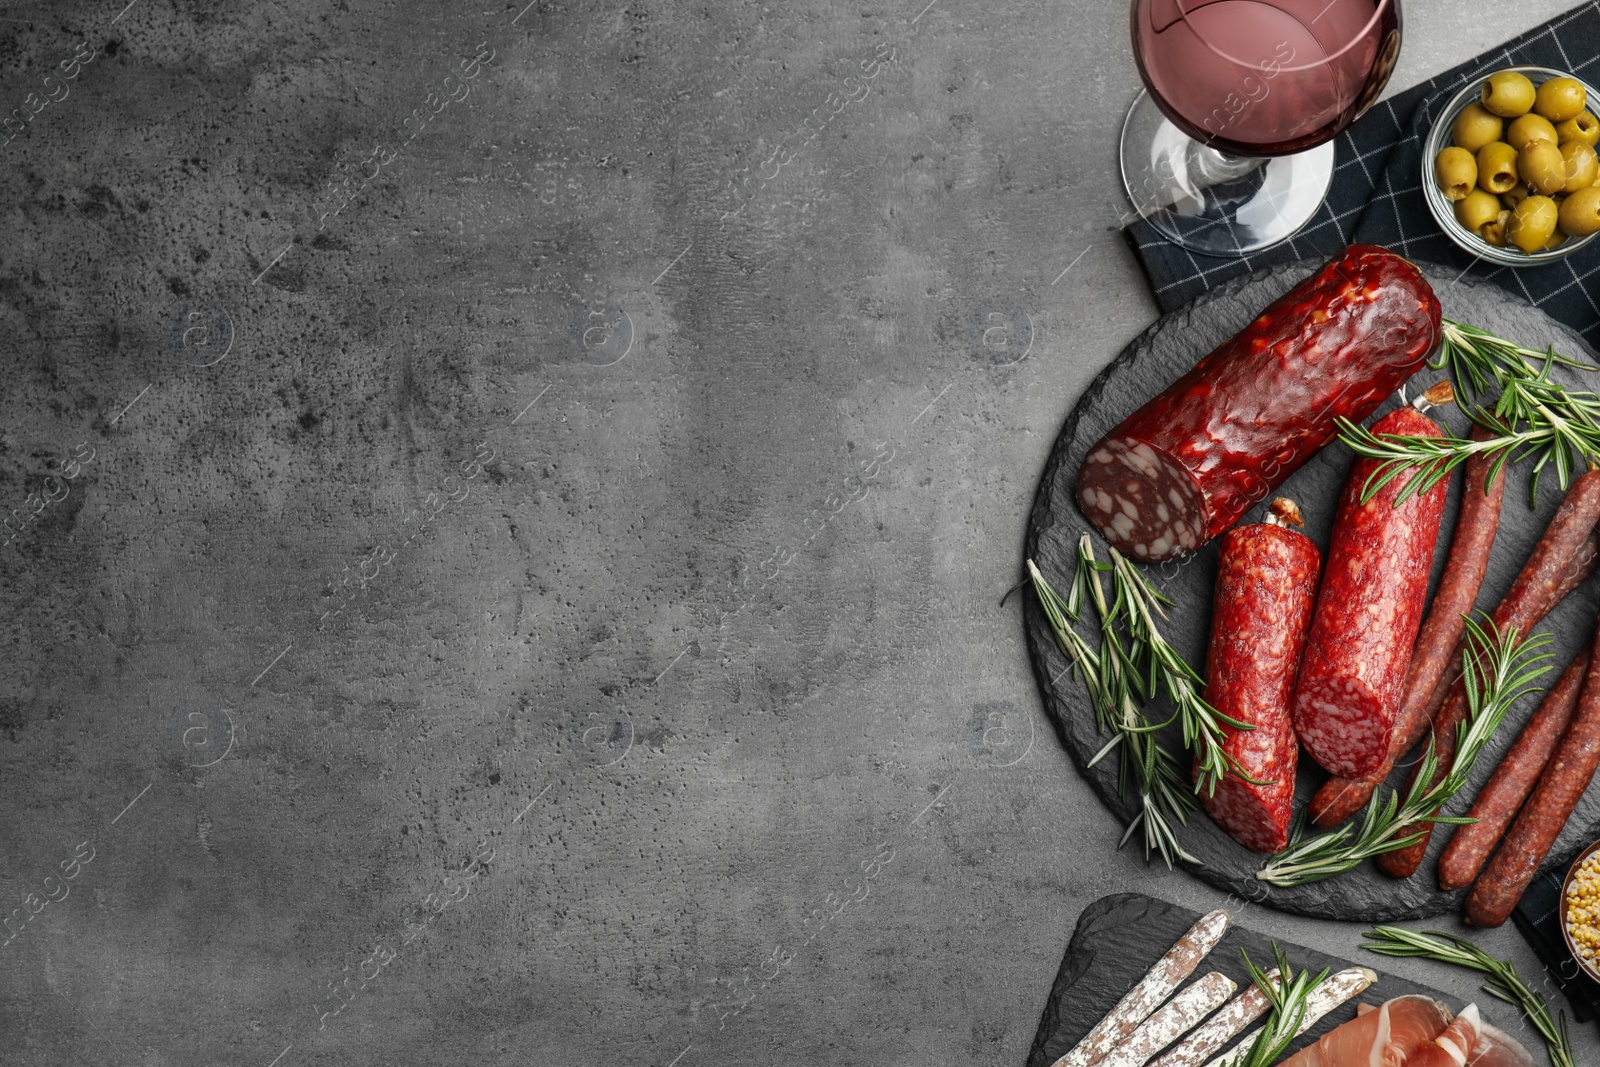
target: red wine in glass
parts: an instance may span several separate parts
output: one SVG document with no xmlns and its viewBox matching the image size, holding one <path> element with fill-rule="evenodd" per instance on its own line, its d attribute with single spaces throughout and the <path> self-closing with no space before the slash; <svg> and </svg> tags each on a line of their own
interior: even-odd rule
<svg viewBox="0 0 1600 1067">
<path fill-rule="evenodd" d="M 1136 102 L 1124 127 L 1122 151 L 1125 182 L 1136 207 L 1161 233 L 1191 249 L 1216 254 L 1237 254 L 1265 247 L 1294 234 L 1320 207 L 1332 172 L 1332 140 L 1379 96 L 1398 57 L 1401 19 L 1398 0 L 1132 0 L 1132 36 L 1135 58 L 1148 92 Z"/>
</svg>

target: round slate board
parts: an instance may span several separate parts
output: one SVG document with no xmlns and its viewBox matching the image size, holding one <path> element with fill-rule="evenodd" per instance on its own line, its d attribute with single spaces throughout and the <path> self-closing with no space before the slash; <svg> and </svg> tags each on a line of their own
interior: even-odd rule
<svg viewBox="0 0 1600 1067">
<path fill-rule="evenodd" d="M 1132 343 L 1095 379 L 1070 415 L 1052 449 L 1030 517 L 1025 551 L 1060 590 L 1066 590 L 1079 537 L 1091 528 L 1075 506 L 1075 479 L 1084 454 L 1104 434 L 1318 266 L 1299 263 L 1254 275 L 1211 291 L 1185 308 L 1164 317 Z M 1288 889 L 1273 888 L 1253 877 L 1266 858 L 1235 843 L 1201 811 L 1180 834 L 1184 847 L 1204 862 L 1189 869 L 1218 888 L 1293 914 L 1367 922 L 1422 917 L 1456 909 L 1465 890 L 1449 895 L 1437 889 L 1436 860 L 1450 834 L 1445 827 L 1434 834 L 1428 859 L 1410 880 L 1391 880 L 1369 862 L 1337 878 Z M 1125 823 L 1136 809 L 1119 792 L 1117 758 L 1108 758 L 1092 769 L 1086 763 L 1104 745 L 1082 686 L 1071 674 L 1034 599 L 1029 597 L 1025 620 L 1029 649 L 1044 701 L 1066 748 L 1107 806 Z M 1550 344 L 1570 356 L 1593 359 L 1593 355 L 1573 333 L 1496 287 L 1460 279 L 1442 268 L 1423 267 L 1443 303 L 1445 317 L 1474 324 L 1538 350 Z M 1536 506 L 1528 506 L 1529 471 L 1526 464 L 1509 471 L 1502 521 L 1478 607 L 1490 611 L 1506 591 L 1559 503 L 1561 491 L 1553 477 L 1544 479 Z M 1191 664 L 1204 665 L 1218 541 L 1195 554 L 1145 570 L 1160 590 L 1174 601 L 1164 633 Z M 1336 442 L 1301 468 L 1277 491 L 1298 501 L 1306 518 L 1305 532 L 1326 552 L 1334 510 L 1353 455 Z M 1594 632 L 1597 598 L 1593 580 L 1568 597 L 1540 626 L 1554 636 L 1548 686 Z M 1465 809 L 1537 703 L 1534 696 L 1519 703 L 1479 762 L 1472 785 L 1445 810 L 1456 815 Z M 1559 858 L 1600 835 L 1600 787 L 1587 794 L 1552 854 Z M 1452 482 L 1432 579 L 1436 584 L 1446 558 L 1459 498 L 1459 474 Z M 1308 800 L 1327 775 L 1303 754 L 1297 782 L 1297 809 Z M 1558 371 L 1556 376 L 1589 389 L 1600 387 L 1600 373 Z M 1411 396 L 1443 375 L 1424 368 L 1407 388 Z M 1451 407 L 1441 419 L 1462 436 L 1470 424 Z M 1261 522 L 1265 508 L 1258 506 L 1240 521 Z M 1403 788 L 1407 767 L 1400 767 L 1389 784 Z M 1151 715 L 1159 721 L 1171 711 L 1157 705 Z M 1377 414 L 1390 410 L 1400 401 L 1392 397 Z"/>
</svg>

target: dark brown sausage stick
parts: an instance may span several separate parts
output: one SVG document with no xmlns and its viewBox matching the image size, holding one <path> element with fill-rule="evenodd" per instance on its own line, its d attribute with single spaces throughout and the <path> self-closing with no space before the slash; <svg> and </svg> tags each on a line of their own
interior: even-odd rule
<svg viewBox="0 0 1600 1067">
<path fill-rule="evenodd" d="M 1591 659 L 1587 647 L 1577 655 L 1531 717 L 1465 815 L 1478 821 L 1459 827 L 1439 860 L 1439 879 L 1441 888 L 1448 891 L 1471 884 L 1543 773 L 1574 714 Z"/>
<path fill-rule="evenodd" d="M 1600 647 L 1600 635 L 1596 639 L 1574 719 L 1504 842 L 1468 896 L 1464 915 L 1468 924 L 1493 928 L 1502 924 L 1515 907 L 1560 834 L 1600 764 L 1600 677 L 1594 647 Z"/>
<path fill-rule="evenodd" d="M 1600 471 L 1590 470 L 1576 479 L 1515 581 L 1490 618 L 1498 633 L 1514 630 L 1524 639 L 1570 588 L 1573 568 L 1600 519 Z M 1433 721 L 1432 735 L 1438 762 L 1430 788 L 1452 768 L 1459 728 L 1468 711 L 1464 682 L 1458 679 Z M 1395 878 L 1409 877 L 1420 865 L 1432 834 L 1433 823 L 1418 823 L 1404 829 L 1397 836 L 1421 835 L 1418 840 L 1408 847 L 1377 858 L 1378 867 Z"/>
</svg>

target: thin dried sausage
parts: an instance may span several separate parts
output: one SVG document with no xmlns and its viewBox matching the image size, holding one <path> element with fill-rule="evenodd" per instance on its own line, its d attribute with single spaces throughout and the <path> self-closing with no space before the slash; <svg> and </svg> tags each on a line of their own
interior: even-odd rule
<svg viewBox="0 0 1600 1067">
<path fill-rule="evenodd" d="M 1600 765 L 1600 670 L 1596 670 L 1596 649 L 1600 649 L 1600 634 L 1596 637 L 1575 716 L 1508 835 L 1469 894 L 1464 912 L 1467 923 L 1491 928 L 1503 924 L 1538 871 Z"/>
<path fill-rule="evenodd" d="M 1575 480 L 1512 586 L 1490 618 L 1499 633 L 1514 631 L 1525 638 L 1571 587 L 1571 580 L 1600 518 L 1600 471 L 1588 471 Z M 1458 680 L 1433 720 L 1432 737 L 1438 762 L 1430 787 L 1452 769 L 1460 726 L 1466 719 L 1468 708 L 1464 682 Z M 1380 855 L 1376 863 L 1385 873 L 1397 878 L 1407 878 L 1419 868 L 1432 835 L 1433 823 L 1418 823 L 1404 829 L 1398 836 L 1421 835 L 1410 847 Z"/>
<path fill-rule="evenodd" d="M 1526 798 L 1532 792 L 1572 719 L 1589 664 L 1589 651 L 1586 647 L 1578 654 L 1540 704 L 1465 815 L 1478 821 L 1460 826 L 1444 850 L 1439 863 L 1440 887 L 1448 891 L 1471 884 Z"/>
<path fill-rule="evenodd" d="M 1441 305 L 1415 265 L 1377 246 L 1352 245 L 1316 274 L 1297 285 L 1242 330 L 1110 432 L 1090 450 L 1078 473 L 1076 494 L 1082 512 L 1110 543 L 1135 560 L 1158 561 L 1189 553 L 1225 530 L 1335 437 L 1337 416 L 1360 423 L 1419 368 L 1437 345 Z"/>
</svg>

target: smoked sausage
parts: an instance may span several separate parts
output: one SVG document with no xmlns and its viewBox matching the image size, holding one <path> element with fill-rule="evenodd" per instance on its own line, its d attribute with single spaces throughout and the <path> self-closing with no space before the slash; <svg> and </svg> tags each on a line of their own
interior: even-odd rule
<svg viewBox="0 0 1600 1067">
<path fill-rule="evenodd" d="M 1290 701 L 1314 606 L 1321 555 L 1313 541 L 1290 526 L 1301 525 L 1300 513 L 1291 500 L 1274 499 L 1268 522 L 1237 527 L 1227 532 L 1221 542 L 1206 667 L 1205 700 L 1222 714 L 1254 727 L 1244 731 L 1224 725 L 1224 750 L 1256 784 L 1230 771 L 1211 791 L 1200 789 L 1201 803 L 1216 823 L 1246 848 L 1276 853 L 1287 845 L 1292 815 L 1298 747 L 1291 720 Z"/>
<path fill-rule="evenodd" d="M 1353 778 L 1378 768 L 1388 751 L 1401 692 L 1421 621 L 1447 490 L 1444 481 L 1395 503 L 1409 475 L 1404 470 L 1363 503 L 1360 497 L 1380 462 L 1362 457 L 1353 462 L 1338 506 L 1324 575 L 1296 687 L 1293 709 L 1294 732 L 1313 759 L 1334 774 Z M 1374 434 L 1420 437 L 1442 437 L 1440 426 L 1410 405 L 1386 415 L 1371 427 Z"/>
<path fill-rule="evenodd" d="M 1600 517 L 1600 471 L 1590 470 L 1576 478 L 1521 571 L 1490 619 L 1496 631 L 1503 634 L 1513 629 L 1524 639 L 1569 589 L 1575 563 L 1581 561 Z M 1438 760 L 1431 786 L 1452 769 L 1459 730 L 1469 711 L 1464 682 L 1458 679 L 1434 719 L 1431 733 Z M 1403 829 L 1397 836 L 1421 835 L 1411 846 L 1378 856 L 1377 864 L 1385 873 L 1397 878 L 1409 877 L 1421 864 L 1435 823 L 1419 823 Z"/>
<path fill-rule="evenodd" d="M 1600 670 L 1596 670 L 1596 649 L 1600 647 L 1600 634 L 1597 635 L 1574 718 L 1500 849 L 1468 895 L 1465 911 L 1467 923 L 1491 928 L 1501 925 L 1510 914 L 1552 848 L 1600 764 Z"/>
<path fill-rule="evenodd" d="M 1418 268 L 1377 245 L 1352 245 L 1316 274 L 1300 283 L 1091 448 L 1078 472 L 1076 495 L 1083 514 L 1113 546 L 1137 561 L 1159 561 L 1192 552 L 1226 529 L 1336 436 L 1336 416 L 1361 422 L 1420 367 L 1438 344 L 1441 305 Z"/>
<path fill-rule="evenodd" d="M 1504 493 L 1503 467 L 1495 471 L 1495 455 L 1479 453 L 1465 462 L 1461 501 L 1448 560 L 1412 654 L 1389 747 L 1380 766 L 1358 778 L 1331 777 L 1318 791 L 1309 803 L 1309 814 L 1317 825 L 1329 829 L 1362 809 L 1402 756 L 1421 740 L 1459 671 L 1461 641 L 1465 616 L 1471 613 L 1483 581 L 1498 528 Z M 1475 440 L 1485 440 L 1492 432 L 1475 424 L 1470 436 Z"/>
<path fill-rule="evenodd" d="M 1471 884 L 1543 773 L 1551 755 L 1567 729 L 1577 705 L 1590 661 L 1587 647 L 1578 654 L 1540 704 L 1465 815 L 1478 821 L 1460 826 L 1442 853 L 1439 864 L 1440 889 L 1449 891 Z"/>
</svg>

